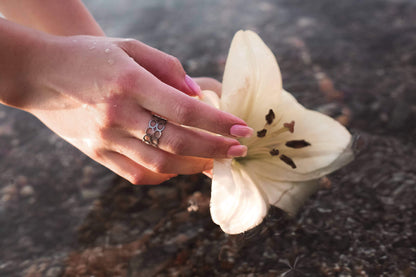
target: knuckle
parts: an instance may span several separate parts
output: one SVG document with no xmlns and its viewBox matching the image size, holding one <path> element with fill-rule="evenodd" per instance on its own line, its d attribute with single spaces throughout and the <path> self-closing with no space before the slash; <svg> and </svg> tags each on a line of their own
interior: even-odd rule
<svg viewBox="0 0 416 277">
<path fill-rule="evenodd" d="M 90 156 L 93 160 L 98 161 L 102 159 L 103 155 L 103 150 L 100 148 L 94 148 L 90 150 L 91 152 L 90 151 Z"/>
<path fill-rule="evenodd" d="M 137 47 L 137 46 L 140 42 L 134 39 L 130 38 L 126 38 L 121 41 L 119 41 L 119 44 L 123 47 Z"/>
<path fill-rule="evenodd" d="M 197 107 L 190 102 L 189 101 L 185 101 L 183 102 L 177 103 L 174 109 L 178 123 L 185 125 L 191 125 L 193 121 L 193 119 L 197 112 Z"/>
<path fill-rule="evenodd" d="M 229 131 L 231 127 L 235 124 L 235 120 L 229 115 L 224 113 L 224 112 L 217 110 L 215 110 L 208 119 L 208 122 L 206 122 L 207 126 L 210 126 L 211 130 L 215 133 L 222 134 L 229 134 Z"/>
<path fill-rule="evenodd" d="M 169 173 L 169 163 L 167 159 L 162 157 L 163 158 L 158 158 L 153 160 L 151 164 L 151 170 L 156 173 L 162 174 L 165 173 Z"/>
<path fill-rule="evenodd" d="M 185 141 L 182 136 L 172 136 L 168 139 L 167 144 L 170 151 L 171 152 L 178 155 L 185 155 L 188 147 L 187 143 Z"/>
<path fill-rule="evenodd" d="M 165 64 L 166 72 L 169 72 L 170 75 L 172 71 L 183 71 L 183 68 L 181 63 L 178 58 L 175 57 L 170 55 L 167 55 L 165 60 Z"/>
<path fill-rule="evenodd" d="M 222 112 L 219 112 L 215 118 L 215 123 L 216 121 L 217 126 L 221 126 L 226 129 L 225 132 L 228 132 L 229 128 L 231 128 L 230 119 L 228 115 Z"/>
<path fill-rule="evenodd" d="M 227 149 L 226 151 L 226 149 L 227 145 L 222 142 L 217 141 L 213 143 L 208 147 L 207 155 L 208 153 L 208 157 L 216 157 L 220 155 L 222 156 L 223 154 L 225 157 Z"/>
<path fill-rule="evenodd" d="M 112 103 L 115 101 L 110 101 L 105 107 L 100 120 L 101 121 L 100 124 L 101 128 L 99 128 L 99 130 L 113 127 L 117 125 L 118 117 L 118 113 L 117 104 Z"/>
<path fill-rule="evenodd" d="M 138 70 L 136 66 L 136 68 L 129 68 L 127 67 L 123 70 L 121 71 L 117 77 L 116 84 L 117 89 L 123 93 L 131 91 L 135 88 L 140 79 L 140 75 Z"/>
<path fill-rule="evenodd" d="M 120 47 L 127 52 L 129 52 L 135 50 L 142 50 L 145 45 L 141 42 L 135 39 L 131 38 L 127 38 L 120 41 L 119 42 Z"/>
<path fill-rule="evenodd" d="M 96 135 L 97 143 L 102 144 L 107 140 L 109 135 L 108 128 L 103 126 L 99 126 L 96 130 Z"/>
</svg>

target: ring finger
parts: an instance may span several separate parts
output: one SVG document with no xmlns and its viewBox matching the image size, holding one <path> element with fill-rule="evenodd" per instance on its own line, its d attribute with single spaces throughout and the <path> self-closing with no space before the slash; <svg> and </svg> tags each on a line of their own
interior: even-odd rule
<svg viewBox="0 0 416 277">
<path fill-rule="evenodd" d="M 212 168 L 213 159 L 207 159 L 188 156 L 181 156 L 166 152 L 166 151 L 147 145 L 137 138 L 129 136 L 123 136 L 118 138 L 113 139 L 114 143 L 113 151 L 117 152 L 127 157 L 137 163 L 143 166 L 152 172 L 164 174 L 194 174 Z"/>
<path fill-rule="evenodd" d="M 163 130 L 157 130 L 163 125 L 155 126 L 156 123 L 152 113 L 141 108 L 135 108 L 135 115 L 123 116 L 120 118 L 124 118 L 124 127 L 131 136 L 137 139 L 143 140 L 147 132 L 157 138 L 157 147 L 169 153 L 181 156 L 191 156 L 205 158 L 230 158 L 244 156 L 247 150 L 246 146 L 241 145 L 236 139 L 215 135 L 207 132 L 192 128 L 181 126 L 168 121 L 163 126 Z M 152 130 L 150 130 L 152 126 L 156 127 Z"/>
</svg>

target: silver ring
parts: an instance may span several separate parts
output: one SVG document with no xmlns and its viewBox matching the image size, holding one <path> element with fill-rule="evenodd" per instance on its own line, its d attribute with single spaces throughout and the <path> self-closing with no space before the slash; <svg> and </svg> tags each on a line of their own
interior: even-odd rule
<svg viewBox="0 0 416 277">
<path fill-rule="evenodd" d="M 165 128 L 165 126 L 167 122 L 168 121 L 156 115 L 152 115 L 152 118 L 148 121 L 148 126 L 145 131 L 145 135 L 143 137 L 143 142 L 147 144 L 157 148 L 159 143 L 159 140 L 162 135 L 162 132 Z"/>
</svg>

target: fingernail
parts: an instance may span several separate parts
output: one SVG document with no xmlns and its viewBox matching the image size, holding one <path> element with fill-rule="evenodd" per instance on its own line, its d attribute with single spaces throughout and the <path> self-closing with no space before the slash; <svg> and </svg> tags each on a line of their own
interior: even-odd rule
<svg viewBox="0 0 416 277">
<path fill-rule="evenodd" d="M 232 145 L 228 150 L 227 155 L 229 158 L 238 157 L 242 157 L 246 156 L 247 152 L 247 147 L 244 145 Z"/>
<path fill-rule="evenodd" d="M 230 130 L 230 134 L 237 137 L 251 137 L 253 134 L 253 129 L 247 126 L 236 124 L 238 125 L 233 125 Z"/>
<path fill-rule="evenodd" d="M 199 96 L 203 95 L 201 93 L 201 90 L 199 86 L 190 76 L 186 75 L 185 77 L 185 81 L 189 88 L 193 91 L 195 95 Z"/>
</svg>

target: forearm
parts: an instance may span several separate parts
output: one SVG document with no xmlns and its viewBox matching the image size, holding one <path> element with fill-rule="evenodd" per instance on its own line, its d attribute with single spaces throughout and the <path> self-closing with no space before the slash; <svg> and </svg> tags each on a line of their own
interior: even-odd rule
<svg viewBox="0 0 416 277">
<path fill-rule="evenodd" d="M 64 36 L 75 35 L 85 35 L 104 36 L 105 34 L 89 12 L 80 0 L 0 0 L 0 12 L 8 19 L 26 26 L 52 34 Z"/>
<path fill-rule="evenodd" d="M 48 35 L 19 25 L 0 18 L 0 103 L 16 107 L 22 106 L 26 100 L 29 89 L 28 85 L 31 72 L 34 68 L 33 61 L 35 52 L 42 48 L 42 39 Z"/>
</svg>

